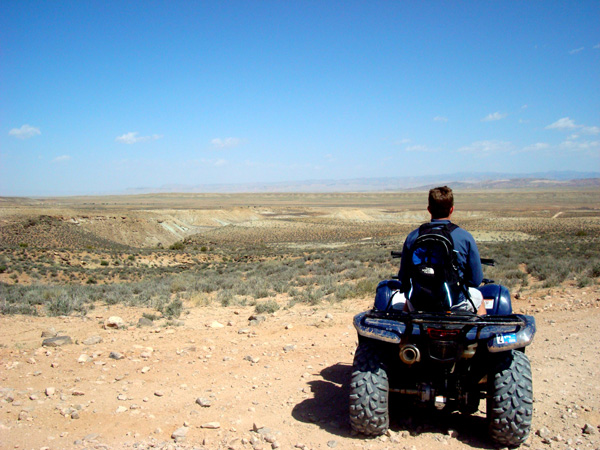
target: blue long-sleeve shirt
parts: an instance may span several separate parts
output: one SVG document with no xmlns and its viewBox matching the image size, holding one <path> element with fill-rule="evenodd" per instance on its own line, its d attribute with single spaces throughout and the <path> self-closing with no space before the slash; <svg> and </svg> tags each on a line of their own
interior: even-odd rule
<svg viewBox="0 0 600 450">
<path fill-rule="evenodd" d="M 457 253 L 457 263 L 460 276 L 464 283 L 469 287 L 476 287 L 480 285 L 483 279 L 483 274 L 479 252 L 473 236 L 468 232 L 461 228 L 457 228 L 451 232 L 454 249 Z M 405 271 L 409 264 L 408 260 L 411 248 L 418 236 L 419 229 L 416 229 L 409 234 L 404 242 L 399 275 L 399 279 L 403 284 L 403 288 L 406 289 L 406 281 L 407 275 Z M 432 219 L 431 223 L 447 224 L 451 222 L 447 220 Z"/>
</svg>

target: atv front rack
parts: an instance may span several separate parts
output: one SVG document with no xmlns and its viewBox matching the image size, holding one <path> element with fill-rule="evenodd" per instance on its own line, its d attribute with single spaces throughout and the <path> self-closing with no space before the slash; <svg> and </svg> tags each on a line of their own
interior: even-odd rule
<svg viewBox="0 0 600 450">
<path fill-rule="evenodd" d="M 526 347 L 532 342 L 536 329 L 534 316 L 515 314 L 499 316 L 487 315 L 482 316 L 467 314 L 439 313 L 417 313 L 411 312 L 369 310 L 358 314 L 354 318 L 354 325 L 359 335 L 368 338 L 399 345 L 404 335 L 418 336 L 430 334 L 433 330 L 437 333 L 455 334 L 466 341 L 487 341 L 488 351 L 493 353 Z"/>
</svg>

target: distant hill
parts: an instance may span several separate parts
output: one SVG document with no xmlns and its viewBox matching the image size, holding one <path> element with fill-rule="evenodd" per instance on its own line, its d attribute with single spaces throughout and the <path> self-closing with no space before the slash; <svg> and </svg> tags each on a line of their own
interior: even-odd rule
<svg viewBox="0 0 600 450">
<path fill-rule="evenodd" d="M 164 185 L 160 187 L 150 187 L 132 188 L 118 193 L 130 195 L 154 193 L 249 193 L 290 192 L 294 193 L 369 192 L 402 191 L 427 189 L 431 187 L 447 184 L 455 189 L 468 190 L 513 189 L 542 189 L 556 187 L 569 187 L 573 188 L 594 187 L 600 187 L 600 172 L 566 172 L 547 172 L 526 174 L 502 173 L 482 173 L 478 174 L 460 173 L 453 174 L 412 177 L 391 177 L 330 180 L 313 180 L 266 183 L 214 184 L 196 185 Z"/>
</svg>

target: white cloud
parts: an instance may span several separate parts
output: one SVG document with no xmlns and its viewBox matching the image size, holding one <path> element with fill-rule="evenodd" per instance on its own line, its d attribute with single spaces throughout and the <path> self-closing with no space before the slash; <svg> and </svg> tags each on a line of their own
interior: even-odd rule
<svg viewBox="0 0 600 450">
<path fill-rule="evenodd" d="M 569 151 L 579 151 L 589 153 L 593 156 L 600 157 L 600 141 L 583 141 L 585 142 L 577 141 L 573 141 L 569 140 L 560 144 L 560 148 Z"/>
<path fill-rule="evenodd" d="M 415 152 L 426 153 L 435 152 L 435 150 L 425 145 L 413 145 L 405 148 L 405 151 L 410 152 Z"/>
<path fill-rule="evenodd" d="M 508 114 L 497 112 L 490 114 L 480 121 L 487 122 L 500 120 L 505 118 Z"/>
<path fill-rule="evenodd" d="M 211 140 L 211 145 L 216 148 L 220 149 L 233 148 L 239 146 L 242 142 L 242 140 L 238 138 L 233 137 L 230 137 L 226 138 L 215 138 Z"/>
<path fill-rule="evenodd" d="M 512 145 L 510 142 L 493 140 L 489 140 L 487 141 L 477 141 L 465 147 L 459 148 L 458 152 L 469 153 L 474 154 L 482 156 L 489 155 L 495 153 L 510 152 L 512 149 Z"/>
<path fill-rule="evenodd" d="M 537 143 L 530 145 L 523 148 L 522 151 L 525 152 L 539 151 L 547 149 L 550 147 L 549 144 L 545 143 Z"/>
<path fill-rule="evenodd" d="M 594 47 L 593 45 L 593 49 L 600 49 L 600 43 L 596 44 Z"/>
<path fill-rule="evenodd" d="M 227 161 L 223 159 L 219 159 L 215 161 L 214 161 L 213 165 L 216 167 L 220 167 L 226 165 L 227 163 Z"/>
<path fill-rule="evenodd" d="M 52 162 L 57 163 L 68 161 L 72 158 L 68 155 L 62 155 L 53 159 Z"/>
<path fill-rule="evenodd" d="M 576 124 L 573 120 L 568 117 L 560 119 L 553 123 L 545 127 L 546 129 L 569 130 L 577 130 L 582 133 L 587 134 L 593 135 L 600 134 L 600 127 L 596 126 L 588 126 Z"/>
<path fill-rule="evenodd" d="M 411 142 L 411 139 L 405 138 L 394 142 L 394 145 L 403 145 L 407 144 Z"/>
<path fill-rule="evenodd" d="M 576 54 L 584 50 L 584 47 L 580 47 L 580 48 L 573 49 L 569 51 L 569 54 L 574 55 L 572 54 Z"/>
<path fill-rule="evenodd" d="M 447 117 L 439 116 L 435 116 L 433 120 L 437 122 L 448 122 L 449 119 Z"/>
<path fill-rule="evenodd" d="M 545 127 L 545 129 L 549 129 L 568 130 L 575 129 L 579 127 L 573 120 L 567 117 L 560 119 L 553 123 Z"/>
<path fill-rule="evenodd" d="M 118 136 L 115 141 L 127 144 L 133 144 L 137 143 L 157 140 L 162 138 L 164 136 L 158 134 L 147 136 L 138 136 L 138 132 L 128 132 L 121 136 Z"/>
<path fill-rule="evenodd" d="M 31 126 L 27 124 L 25 124 L 19 128 L 14 128 L 9 131 L 9 135 L 13 136 L 20 139 L 26 139 L 42 134 L 39 128 Z"/>
<path fill-rule="evenodd" d="M 595 134 L 600 134 L 600 127 L 594 126 L 589 126 L 591 127 L 585 126 L 584 125 L 581 129 L 582 132 L 586 134 L 597 135 Z"/>
</svg>

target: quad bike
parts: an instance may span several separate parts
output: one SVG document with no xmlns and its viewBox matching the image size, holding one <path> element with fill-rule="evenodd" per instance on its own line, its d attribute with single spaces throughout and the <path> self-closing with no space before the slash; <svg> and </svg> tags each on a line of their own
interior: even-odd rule
<svg viewBox="0 0 600 450">
<path fill-rule="evenodd" d="M 412 397 L 417 403 L 449 412 L 457 410 L 466 414 L 477 413 L 481 399 L 486 398 L 486 413 L 490 437 L 495 443 L 516 448 L 526 440 L 530 432 L 533 406 L 532 380 L 530 362 L 524 351 L 532 341 L 536 330 L 535 319 L 531 316 L 512 313 L 511 298 L 507 288 L 485 279 L 481 290 L 488 315 L 480 316 L 470 313 L 428 312 L 404 312 L 393 299 L 397 295 L 404 299 L 397 278 L 379 282 L 373 308 L 354 316 L 354 325 L 358 333 L 358 346 L 355 354 L 350 389 L 350 422 L 354 430 L 367 436 L 376 436 L 385 433 L 389 426 L 389 392 Z M 483 264 L 494 265 L 493 260 L 482 260 Z M 401 255 L 395 251 L 391 253 L 395 258 Z"/>
</svg>

